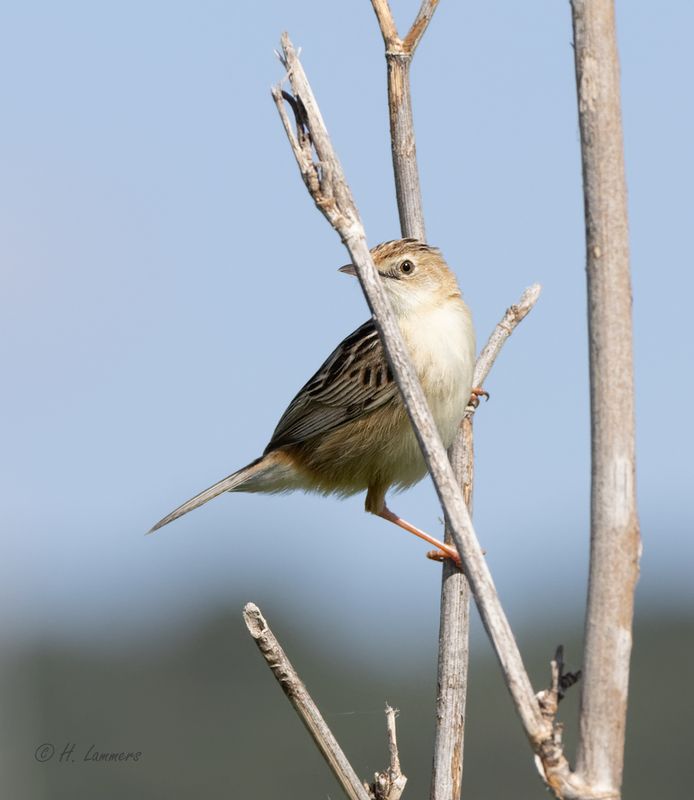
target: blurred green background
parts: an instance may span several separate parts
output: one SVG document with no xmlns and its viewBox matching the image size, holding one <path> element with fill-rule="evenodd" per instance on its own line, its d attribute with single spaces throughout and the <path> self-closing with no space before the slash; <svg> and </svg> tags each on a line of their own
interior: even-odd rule
<svg viewBox="0 0 694 800">
<path fill-rule="evenodd" d="M 261 606 L 362 776 L 385 766 L 384 702 L 397 706 L 408 797 L 425 797 L 430 766 L 440 569 L 424 559 L 421 543 L 363 512 L 363 497 L 340 501 L 307 495 L 223 497 L 149 538 L 143 535 L 167 510 L 260 454 L 288 401 L 338 342 L 368 316 L 357 284 L 336 273 L 345 251 L 306 195 L 268 91 L 282 73 L 272 51 L 285 28 L 298 46 L 373 244 L 399 236 L 389 145 L 382 41 L 368 0 L 346 3 L 286 2 L 28 0 L 0 5 L 0 362 L 0 546 L 0 796 L 20 800 L 72 798 L 339 797 L 338 790 L 242 627 L 240 610 L 248 600 Z M 443 249 L 473 310 L 480 346 L 508 305 L 536 280 L 544 286 L 540 303 L 508 343 L 487 384 L 492 399 L 476 415 L 475 521 L 492 573 L 537 688 L 546 684 L 554 646 L 565 643 L 569 667 L 579 667 L 588 555 L 589 431 L 582 192 L 569 5 L 553 1 L 468 3 L 443 0 L 412 65 L 413 99 L 428 239 Z M 694 3 L 677 0 L 667 4 L 617 3 L 633 268 L 639 499 L 644 548 L 639 586 L 624 798 L 691 795 L 692 625 L 694 618 L 692 472 L 691 244 L 694 120 L 691 91 Z M 467 798 L 545 795 L 484 636 L 474 633 L 464 784 Z M 136 764 L 37 763 L 33 754 L 42 746 L 143 752 Z M 433 533 L 440 531 L 440 510 L 428 481 L 389 501 L 395 511 Z M 392 0 L 401 30 L 414 18 L 419 0 Z M 573 753 L 577 688 L 565 703 L 568 750 Z"/>
<path fill-rule="evenodd" d="M 12 720 L 1 748 L 7 765 L 2 777 L 6 796 L 66 800 L 78 797 L 122 798 L 341 797 L 341 791 L 242 625 L 239 605 L 199 618 L 195 631 L 156 646 L 131 645 L 118 648 L 58 647 L 28 648 L 3 661 L 5 722 Z M 383 707 L 386 700 L 399 709 L 398 730 L 402 767 L 408 778 L 406 797 L 426 797 L 432 756 L 435 668 L 434 641 L 423 642 L 419 655 L 407 659 L 387 658 L 388 634 L 367 626 L 360 653 L 349 652 L 333 639 L 302 627 L 302 620 L 286 615 L 279 600 L 265 607 L 269 621 L 360 776 L 369 779 L 388 764 Z M 626 757 L 625 797 L 642 800 L 658 797 L 688 797 L 691 780 L 691 677 L 694 661 L 691 617 L 658 618 L 643 613 L 636 627 Z M 464 795 L 475 800 L 492 797 L 537 798 L 546 796 L 496 664 L 482 636 L 477 634 L 471 666 L 464 771 Z M 575 624 L 565 629 L 520 630 L 520 640 L 536 688 L 548 682 L 548 661 L 558 641 L 566 644 L 568 668 L 575 666 L 582 635 Z M 83 763 L 90 744 L 100 751 L 142 751 L 139 762 L 127 764 Z M 566 723 L 567 753 L 574 753 L 578 689 L 574 688 L 562 704 L 560 716 Z M 55 747 L 55 756 L 45 764 L 35 763 L 33 752 L 45 742 Z M 60 754 L 72 744 L 76 763 L 59 763 Z"/>
</svg>

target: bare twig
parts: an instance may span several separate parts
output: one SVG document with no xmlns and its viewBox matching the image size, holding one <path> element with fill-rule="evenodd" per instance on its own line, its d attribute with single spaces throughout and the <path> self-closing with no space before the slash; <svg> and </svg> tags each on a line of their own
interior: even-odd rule
<svg viewBox="0 0 694 800">
<path fill-rule="evenodd" d="M 408 33 L 403 41 L 403 46 L 406 51 L 413 54 L 417 47 L 421 38 L 426 30 L 438 5 L 439 0 L 424 0 L 421 5 L 417 15 Z"/>
<path fill-rule="evenodd" d="M 388 0 L 371 0 L 383 36 L 386 49 L 390 51 L 401 51 L 408 55 L 413 55 L 436 10 L 439 0 L 424 0 L 410 29 L 404 39 L 400 39 Z"/>
<path fill-rule="evenodd" d="M 387 49 L 397 45 L 400 41 L 396 25 L 389 5 L 388 0 L 372 0 L 372 4 L 384 39 L 384 43 Z"/>
<path fill-rule="evenodd" d="M 622 778 L 634 596 L 641 546 L 636 503 L 632 334 L 627 208 L 620 102 L 619 71 L 613 0 L 571 0 L 582 156 L 586 231 L 592 439 L 591 540 L 589 587 L 585 629 L 585 677 L 582 693 L 577 772 L 588 784 L 605 787 L 618 796 Z"/>
<path fill-rule="evenodd" d="M 483 555 L 461 492 L 434 423 L 390 305 L 372 260 L 358 213 L 301 64 L 286 33 L 282 39 L 282 57 L 294 95 L 306 111 L 307 123 L 316 160 L 295 139 L 294 132 L 286 126 L 302 176 L 316 175 L 316 180 L 307 180 L 307 185 L 317 205 L 341 237 L 351 256 L 393 372 L 458 550 L 481 617 L 498 659 L 508 688 L 532 748 L 541 757 L 546 782 L 560 798 L 591 798 L 604 796 L 582 784 L 570 770 L 565 757 L 554 741 L 552 727 L 543 716 Z M 272 91 L 279 110 L 283 114 L 281 89 Z"/>
<path fill-rule="evenodd" d="M 459 800 L 461 792 L 469 652 L 469 624 L 470 592 L 468 583 L 463 573 L 449 559 L 443 565 L 442 577 L 437 679 L 436 713 L 433 763 L 430 794 L 431 800 Z M 463 486 L 466 480 L 470 489 L 472 480 L 472 438 L 467 447 L 451 448 L 450 455 L 455 477 Z M 449 544 L 454 541 L 450 529 L 446 525 L 445 540 Z M 464 496 L 472 498 L 469 490 Z"/>
<path fill-rule="evenodd" d="M 478 387 L 482 386 L 503 346 L 515 328 L 533 308 L 537 301 L 541 292 L 541 285 L 533 284 L 525 290 L 517 303 L 509 307 L 502 318 L 493 331 L 477 359 L 473 377 L 473 386 Z M 468 407 L 468 415 L 474 414 L 474 408 Z"/>
<path fill-rule="evenodd" d="M 425 241 L 425 229 L 418 169 L 410 90 L 409 70 L 413 55 L 438 5 L 438 0 L 424 0 L 408 33 L 404 39 L 400 38 L 387 0 L 371 0 L 384 41 L 388 76 L 388 98 L 392 154 L 397 201 L 402 232 L 404 237 L 412 237 Z"/>
<path fill-rule="evenodd" d="M 556 721 L 559 704 L 568 688 L 576 683 L 581 678 L 581 671 L 573 672 L 564 672 L 563 646 L 559 645 L 551 662 L 551 682 L 549 688 L 538 692 L 537 697 L 543 715 L 552 728 L 552 750 L 559 753 L 563 751 L 563 724 Z M 614 796 L 610 793 L 580 784 L 575 774 L 563 775 L 558 781 L 558 775 L 547 769 L 552 763 L 552 757 L 546 755 L 543 759 L 542 754 L 535 754 L 535 764 L 540 775 L 560 797 L 579 798 L 602 798 L 606 800 Z"/>
<path fill-rule="evenodd" d="M 285 694 L 292 704 L 339 782 L 350 800 L 372 800 L 325 722 L 303 683 L 272 632 L 257 606 L 248 602 L 243 611 L 244 621 L 250 633 Z"/>
<path fill-rule="evenodd" d="M 566 672 L 564 668 L 564 650 L 563 645 L 559 645 L 551 662 L 551 688 L 538 692 L 537 697 L 544 716 L 553 722 L 556 716 L 559 704 L 564 697 L 566 690 L 578 682 L 581 676 L 581 670 L 574 672 Z"/>
<path fill-rule="evenodd" d="M 406 776 L 401 771 L 397 742 L 396 729 L 396 718 L 398 714 L 397 710 L 386 704 L 385 712 L 386 716 L 390 762 L 388 768 L 381 772 L 374 775 L 374 783 L 366 787 L 374 800 L 399 800 L 404 790 L 407 780 Z"/>
</svg>

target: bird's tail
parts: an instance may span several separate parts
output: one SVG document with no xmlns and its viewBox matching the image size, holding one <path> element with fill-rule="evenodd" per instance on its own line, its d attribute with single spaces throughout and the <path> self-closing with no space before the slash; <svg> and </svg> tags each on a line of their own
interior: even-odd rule
<svg viewBox="0 0 694 800">
<path fill-rule="evenodd" d="M 296 473 L 292 464 L 288 457 L 280 451 L 274 451 L 258 459 L 216 483 L 181 505 L 154 525 L 148 533 L 152 533 L 225 492 L 241 491 L 252 492 L 262 491 L 273 492 L 289 490 L 295 487 Z"/>
</svg>

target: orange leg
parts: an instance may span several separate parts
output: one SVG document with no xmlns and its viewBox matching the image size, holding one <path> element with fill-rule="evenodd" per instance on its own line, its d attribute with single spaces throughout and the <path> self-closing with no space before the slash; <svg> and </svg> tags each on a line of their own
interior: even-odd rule
<svg viewBox="0 0 694 800">
<path fill-rule="evenodd" d="M 461 564 L 457 550 L 452 546 L 444 543 L 440 541 L 402 519 L 392 512 L 384 505 L 382 509 L 377 515 L 393 523 L 438 548 L 439 552 L 427 553 L 428 557 L 438 560 L 443 560 L 443 558 L 451 558 L 459 568 Z"/>
</svg>

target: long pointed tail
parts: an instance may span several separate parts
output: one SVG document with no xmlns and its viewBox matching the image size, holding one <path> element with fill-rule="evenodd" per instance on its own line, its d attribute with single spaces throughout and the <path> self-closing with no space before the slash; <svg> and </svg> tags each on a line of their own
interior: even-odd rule
<svg viewBox="0 0 694 800">
<path fill-rule="evenodd" d="M 173 521 L 204 504 L 223 493 L 229 491 L 276 491 L 285 488 L 292 488 L 290 478 L 291 467 L 276 453 L 269 453 L 264 457 L 257 459 L 241 469 L 221 480 L 181 505 L 154 525 L 147 533 L 152 533 Z M 277 482 L 284 477 L 287 486 L 278 486 Z"/>
</svg>

